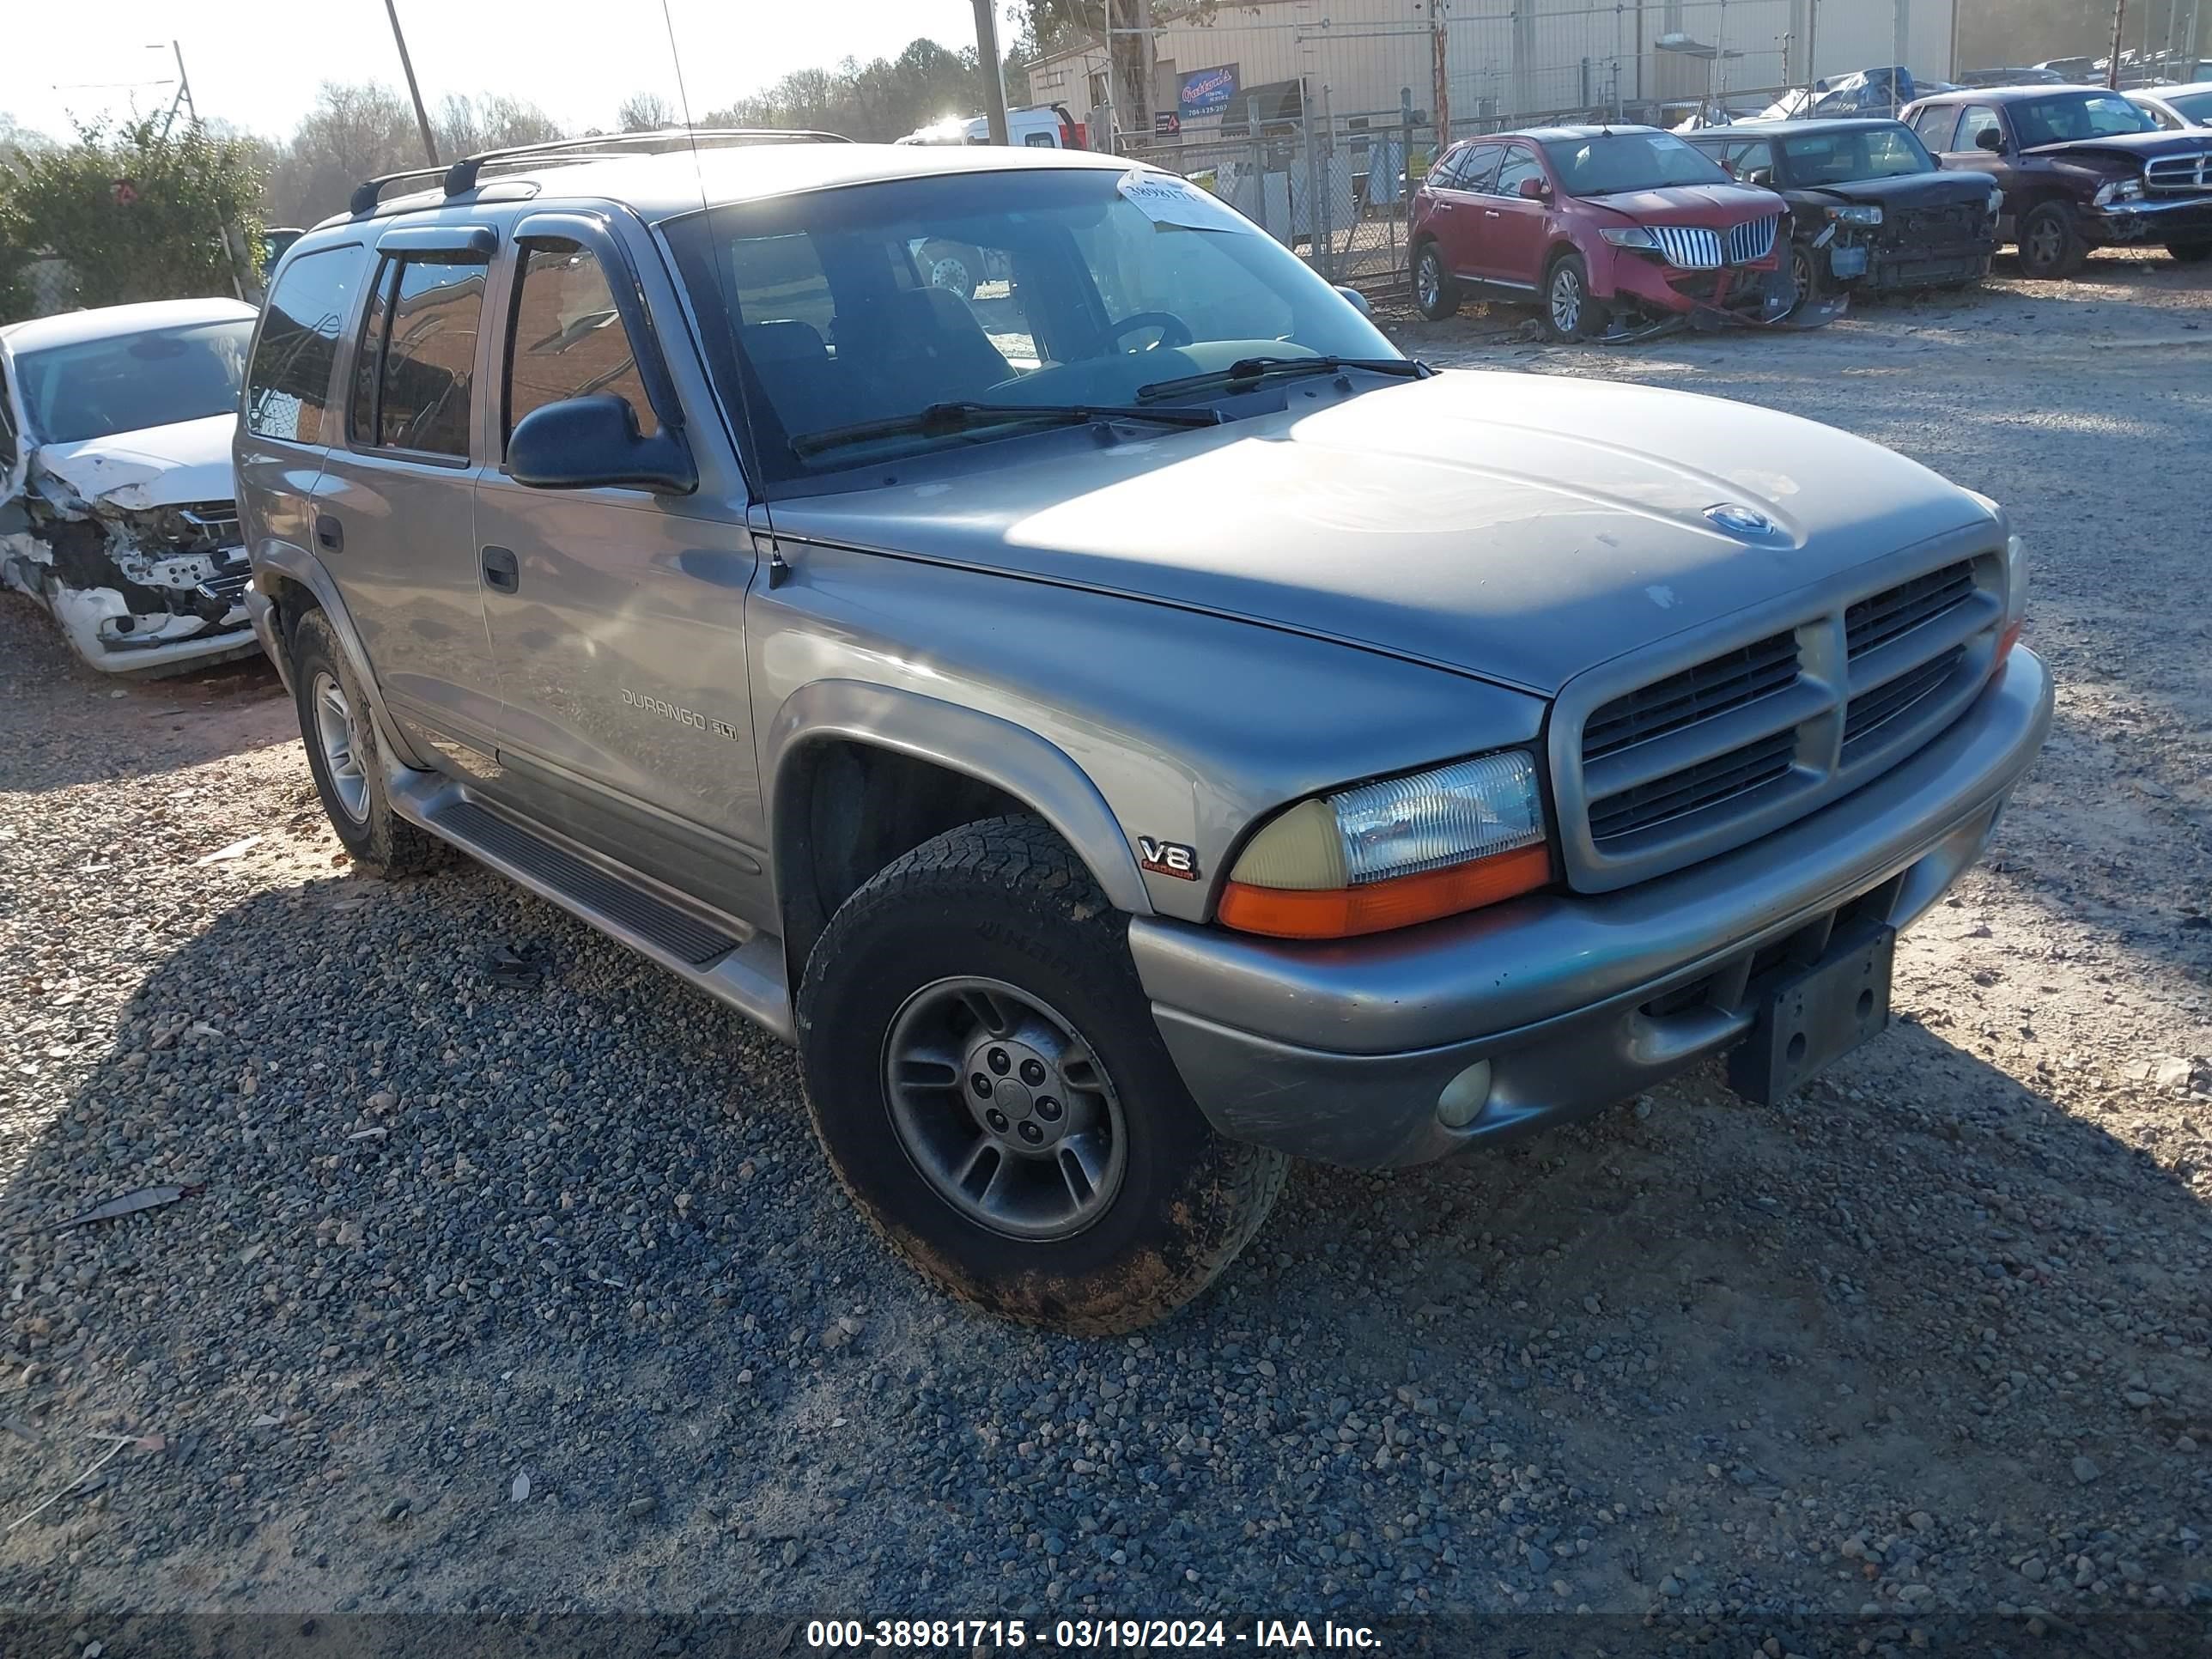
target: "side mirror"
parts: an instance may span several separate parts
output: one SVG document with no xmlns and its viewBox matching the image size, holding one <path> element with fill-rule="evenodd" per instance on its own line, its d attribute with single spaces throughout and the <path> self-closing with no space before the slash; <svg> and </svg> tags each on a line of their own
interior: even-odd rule
<svg viewBox="0 0 2212 1659">
<path fill-rule="evenodd" d="M 1552 192 L 1548 182 L 1541 177 L 1529 177 L 1522 179 L 1518 187 L 1518 195 L 1524 199 L 1541 201 L 1548 198 Z"/>
<path fill-rule="evenodd" d="M 1361 313 L 1363 316 L 1371 316 L 1371 306 L 1364 294 L 1358 289 L 1346 285 L 1335 285 L 1334 290 Z"/>
<path fill-rule="evenodd" d="M 1744 174 L 1742 181 L 1748 185 L 1764 188 L 1771 186 L 1773 180 L 1772 168 L 1753 168 Z"/>
<path fill-rule="evenodd" d="M 507 444 L 507 471 L 517 482 L 530 487 L 556 489 L 616 486 L 645 488 L 659 493 L 689 494 L 697 488 L 697 472 L 686 445 L 678 434 L 665 429 L 650 436 L 641 435 L 631 405 L 617 396 L 600 392 L 543 405 L 515 425 Z"/>
<path fill-rule="evenodd" d="M 1995 154 L 2003 154 L 2005 146 L 2003 137 L 2000 130 L 1991 127 L 1983 129 L 1977 133 L 1974 142 L 1978 149 Z"/>
</svg>

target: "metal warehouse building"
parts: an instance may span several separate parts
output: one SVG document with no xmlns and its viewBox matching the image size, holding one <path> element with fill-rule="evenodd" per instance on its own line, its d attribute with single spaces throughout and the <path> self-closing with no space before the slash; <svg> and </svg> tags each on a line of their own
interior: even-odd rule
<svg viewBox="0 0 2212 1659">
<path fill-rule="evenodd" d="M 1160 20 L 1135 32 L 1152 46 L 1152 109 L 1113 111 L 1116 125 L 1131 137 L 1173 128 L 1196 137 L 1237 114 L 1253 93 L 1303 85 L 1336 117 L 1395 116 L 1407 91 L 1417 110 L 1432 106 L 1432 34 L 1441 9 L 1453 124 L 1697 100 L 1709 94 L 1782 88 L 1867 68 L 1902 64 L 1923 78 L 1946 78 L 1952 69 L 1955 0 L 1221 0 L 1203 21 L 1188 8 L 1177 18 L 1158 0 Z M 1029 71 L 1031 103 L 1060 103 L 1093 121 L 1112 101 L 1104 51 L 1093 44 L 1042 58 Z"/>
</svg>

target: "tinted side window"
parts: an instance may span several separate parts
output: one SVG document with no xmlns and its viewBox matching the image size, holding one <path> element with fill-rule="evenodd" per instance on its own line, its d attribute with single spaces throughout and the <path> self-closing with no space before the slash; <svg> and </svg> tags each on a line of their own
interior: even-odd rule
<svg viewBox="0 0 2212 1659">
<path fill-rule="evenodd" d="M 1955 148 L 1962 152 L 1978 148 L 1979 133 L 1990 131 L 2002 132 L 2000 118 L 1995 109 L 1986 106 L 1970 106 L 1966 112 L 1959 130 Z"/>
<path fill-rule="evenodd" d="M 1449 187 L 1454 185 L 1459 171 L 1467 156 L 1469 146 L 1463 143 L 1449 149 L 1433 162 L 1424 181 L 1430 187 Z"/>
<path fill-rule="evenodd" d="M 1532 151 L 1522 146 L 1516 146 L 1508 149 L 1493 188 L 1493 193 L 1510 197 L 1517 196 L 1522 181 L 1530 178 L 1541 179 L 1545 177 L 1541 166 Z"/>
<path fill-rule="evenodd" d="M 605 271 L 595 254 L 571 242 L 532 244 L 522 255 L 509 349 L 506 402 L 507 429 L 544 404 L 588 394 L 617 395 L 630 407 L 641 433 L 651 433 L 657 426 L 636 366 L 634 348 L 620 317 Z"/>
<path fill-rule="evenodd" d="M 474 368 L 488 266 L 482 262 L 390 260 L 364 328 L 362 351 L 374 354 L 377 365 L 369 409 L 362 409 L 356 383 L 356 440 L 375 446 L 457 458 L 467 457 Z"/>
<path fill-rule="evenodd" d="M 1914 121 L 1914 129 L 1925 145 L 1932 151 L 1942 152 L 1954 149 L 1952 139 L 1956 125 L 1958 112 L 1956 106 L 1941 106 L 1923 111 Z"/>
<path fill-rule="evenodd" d="M 1455 187 L 1471 192 L 1484 192 L 1488 191 L 1504 147 L 1498 144 L 1478 144 L 1470 148 L 1453 181 Z"/>
<path fill-rule="evenodd" d="M 368 256 L 362 246 L 349 245 L 316 251 L 295 259 L 286 268 L 267 302 L 262 331 L 247 376 L 246 420 L 250 429 L 259 435 L 308 444 L 328 443 L 336 436 L 325 423 L 337 342 Z"/>
</svg>

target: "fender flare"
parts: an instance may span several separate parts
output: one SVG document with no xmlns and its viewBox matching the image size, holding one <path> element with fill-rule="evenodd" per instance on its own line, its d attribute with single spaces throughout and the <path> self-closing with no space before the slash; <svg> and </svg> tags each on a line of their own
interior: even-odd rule
<svg viewBox="0 0 2212 1659">
<path fill-rule="evenodd" d="M 385 702 L 367 653 L 334 580 L 316 556 L 289 543 L 270 543 L 255 550 L 252 560 L 257 574 L 264 569 L 302 586 L 309 592 L 329 623 L 357 683 L 364 689 L 385 754 L 417 769 L 423 763 L 406 741 Z"/>
<path fill-rule="evenodd" d="M 1110 903 L 1126 914 L 1149 915 L 1153 910 L 1125 832 L 1096 784 L 1066 752 L 1035 732 L 1000 717 L 904 690 L 855 680 L 826 679 L 805 684 L 786 699 L 765 735 L 761 770 L 773 782 L 769 799 L 771 845 L 781 845 L 779 820 L 795 763 L 811 743 L 825 738 L 852 741 L 906 755 L 987 782 L 1030 806 L 1069 843 L 1093 875 Z"/>
</svg>

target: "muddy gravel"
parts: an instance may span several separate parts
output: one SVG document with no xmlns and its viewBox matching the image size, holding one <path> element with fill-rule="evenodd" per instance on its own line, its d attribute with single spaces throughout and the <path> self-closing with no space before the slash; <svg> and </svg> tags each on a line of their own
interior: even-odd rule
<svg viewBox="0 0 2212 1659">
<path fill-rule="evenodd" d="M 1186 1316 L 1139 1339 L 1080 1342 L 994 1325 L 932 1293 L 875 1247 L 814 1152 L 789 1055 L 645 963 L 473 866 L 387 886 L 355 877 L 320 819 L 282 687 L 259 664 L 119 689 L 73 667 L 27 605 L 0 605 L 0 1226 L 6 1255 L 0 1526 L 0 1606 L 58 1613 L 87 1644 L 133 1609 L 936 1613 L 1662 1613 L 1790 1651 L 1862 1615 L 1885 1642 L 1967 1613 L 2064 1632 L 2112 1610 L 2212 1603 L 2212 616 L 2204 606 L 2212 349 L 2203 283 L 2159 261 L 2099 259 L 2088 280 L 1872 308 L 1817 334 L 1686 337 L 1613 354 L 1528 345 L 1511 313 L 1399 331 L 1431 361 L 1629 379 L 1717 393 L 1837 423 L 1901 449 L 2011 507 L 2034 559 L 2032 641 L 2060 679 L 2055 735 L 1981 866 L 1900 947 L 1895 1029 L 1782 1108 L 1744 1105 L 1707 1070 L 1572 1129 L 1499 1153 L 1386 1179 L 1302 1167 L 1248 1256 Z M 55 1231 L 103 1200 L 178 1186 L 182 1195 L 112 1222 Z"/>
</svg>

